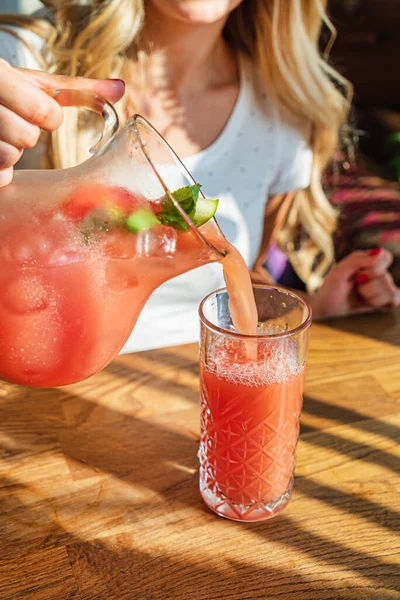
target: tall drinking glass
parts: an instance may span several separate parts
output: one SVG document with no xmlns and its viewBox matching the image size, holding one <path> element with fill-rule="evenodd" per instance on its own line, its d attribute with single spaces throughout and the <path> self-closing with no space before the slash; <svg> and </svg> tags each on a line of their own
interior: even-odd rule
<svg viewBox="0 0 400 600">
<path fill-rule="evenodd" d="M 311 314 L 310 305 L 296 295 L 280 288 L 255 285 L 253 289 L 258 313 L 258 330 L 255 336 L 243 336 L 235 331 L 231 320 L 227 290 L 221 289 L 207 296 L 200 305 L 201 337 L 200 350 L 201 406 L 200 477 L 200 492 L 206 505 L 221 516 L 235 520 L 248 521 L 260 521 L 275 516 L 286 506 L 291 497 L 295 464 L 295 454 L 298 437 Z"/>
</svg>

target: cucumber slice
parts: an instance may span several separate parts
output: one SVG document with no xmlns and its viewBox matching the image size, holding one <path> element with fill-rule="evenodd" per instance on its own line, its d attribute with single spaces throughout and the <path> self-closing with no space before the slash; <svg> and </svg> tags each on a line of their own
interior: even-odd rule
<svg viewBox="0 0 400 600">
<path fill-rule="evenodd" d="M 149 229 L 156 225 L 160 225 L 160 221 L 154 213 L 143 208 L 137 210 L 129 215 L 125 220 L 125 224 L 128 230 L 133 233 L 137 233 L 141 231 Z M 195 213 L 193 217 L 193 221 L 197 228 L 199 227 L 211 219 L 214 215 L 217 209 L 218 203 L 218 199 L 207 199 L 199 198 L 196 205 Z M 168 224 L 174 227 L 174 223 Z"/>
<path fill-rule="evenodd" d="M 159 225 L 160 223 L 156 216 L 151 212 L 145 209 L 139 209 L 132 213 L 126 218 L 125 223 L 129 231 L 133 233 L 137 233 L 143 230 L 147 230 L 156 225 Z"/>
<path fill-rule="evenodd" d="M 196 207 L 195 213 L 193 218 L 194 224 L 198 227 L 202 225 L 211 219 L 214 215 L 217 209 L 219 200 L 217 199 L 205 199 L 200 197 L 197 202 Z"/>
</svg>

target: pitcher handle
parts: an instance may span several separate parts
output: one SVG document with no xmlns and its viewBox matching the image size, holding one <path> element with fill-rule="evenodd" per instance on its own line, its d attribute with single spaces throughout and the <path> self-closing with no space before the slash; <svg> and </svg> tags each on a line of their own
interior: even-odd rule
<svg viewBox="0 0 400 600">
<path fill-rule="evenodd" d="M 90 153 L 94 154 L 103 150 L 114 136 L 119 127 L 119 118 L 112 104 L 100 96 L 94 93 L 80 90 L 59 89 L 47 91 L 61 106 L 70 107 L 79 107 L 86 108 L 101 115 L 104 120 L 104 128 L 101 136 L 98 142 L 90 149 Z"/>
</svg>

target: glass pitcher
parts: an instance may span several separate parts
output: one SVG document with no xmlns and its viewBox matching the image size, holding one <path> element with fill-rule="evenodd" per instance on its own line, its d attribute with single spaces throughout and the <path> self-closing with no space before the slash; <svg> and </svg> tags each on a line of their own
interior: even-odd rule
<svg viewBox="0 0 400 600">
<path fill-rule="evenodd" d="M 70 384 L 87 378 L 107 365 L 125 344 L 146 301 L 155 288 L 167 280 L 201 265 L 220 260 L 225 255 L 228 244 L 213 218 L 199 227 L 195 226 L 172 193 L 179 187 L 196 183 L 162 136 L 142 117 L 135 114 L 118 133 L 118 118 L 113 106 L 98 96 L 85 92 L 58 90 L 51 93 L 61 105 L 88 108 L 102 115 L 105 122 L 102 138 L 91 151 L 93 156 L 74 168 L 42 171 L 19 171 L 10 185 L 0 189 L 0 291 L 0 378 L 27 386 L 52 387 Z"/>
</svg>

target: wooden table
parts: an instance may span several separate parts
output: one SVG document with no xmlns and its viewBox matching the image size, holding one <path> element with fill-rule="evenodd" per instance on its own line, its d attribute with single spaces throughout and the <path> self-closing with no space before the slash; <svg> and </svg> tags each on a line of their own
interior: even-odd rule
<svg viewBox="0 0 400 600">
<path fill-rule="evenodd" d="M 255 599 L 304 600 L 392 600 L 400 598 L 399 536 L 400 344 L 400 312 L 313 325 L 294 497 L 288 507 L 278 518 L 257 525 L 225 521 L 207 510 L 198 495 L 197 453 L 199 429 L 197 346 L 193 345 L 124 356 L 87 382 L 59 390 L 30 390 L 2 383 L 0 390 L 1 513 L 0 518 L 0 600 L 251 600 Z"/>
</svg>

